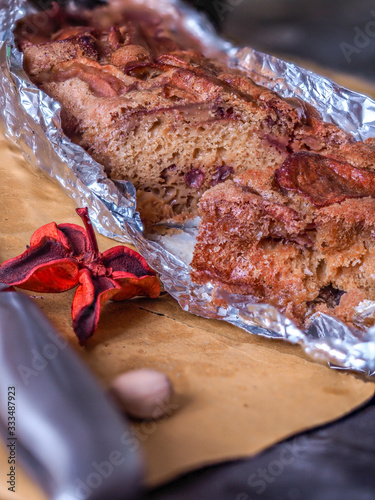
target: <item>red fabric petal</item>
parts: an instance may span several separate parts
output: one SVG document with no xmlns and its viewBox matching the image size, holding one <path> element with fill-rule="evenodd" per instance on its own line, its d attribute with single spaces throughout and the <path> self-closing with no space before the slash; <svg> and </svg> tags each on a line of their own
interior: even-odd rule
<svg viewBox="0 0 375 500">
<path fill-rule="evenodd" d="M 160 282 L 156 276 L 145 276 L 141 278 L 127 278 L 123 279 L 116 277 L 116 282 L 121 285 L 121 290 L 111 299 L 115 301 L 120 301 L 129 299 L 133 297 L 140 296 L 145 296 L 155 298 L 159 296 L 161 291 L 160 286 Z M 118 273 L 119 276 L 122 273 Z"/>
<path fill-rule="evenodd" d="M 79 285 L 74 296 L 72 307 L 73 328 L 82 346 L 93 334 L 97 326 L 99 319 L 101 306 L 121 290 L 121 286 L 113 280 L 105 276 L 99 277 L 93 276 L 87 268 L 80 271 L 79 280 Z"/>
<path fill-rule="evenodd" d="M 58 227 L 60 231 L 64 234 L 67 239 L 75 257 L 79 257 L 87 254 L 90 250 L 90 246 L 86 230 L 81 226 L 73 224 L 59 224 Z"/>
<path fill-rule="evenodd" d="M 30 246 L 38 245 L 43 238 L 48 237 L 52 238 L 58 241 L 71 251 L 74 257 L 81 257 L 90 251 L 90 247 L 86 231 L 84 227 L 74 224 L 62 224 L 56 225 L 55 221 L 41 227 L 35 231 L 31 238 Z"/>
<path fill-rule="evenodd" d="M 48 237 L 56 240 L 63 244 L 66 248 L 70 249 L 69 243 L 65 235 L 59 229 L 55 222 L 50 223 L 45 225 L 37 229 L 33 234 L 30 242 L 30 246 L 37 246 L 44 238 Z"/>
<path fill-rule="evenodd" d="M 75 261 L 67 257 L 67 248 L 60 242 L 52 238 L 44 237 L 38 244 L 27 249 L 22 255 L 4 262 L 0 267 L 0 282 L 26 289 L 42 293 L 55 292 L 62 292 L 74 287 L 78 282 L 78 266 Z"/>
<path fill-rule="evenodd" d="M 107 269 L 112 269 L 113 273 L 119 272 L 123 273 L 127 273 L 129 277 L 133 276 L 139 278 L 146 276 L 155 276 L 156 273 L 150 268 L 144 258 L 137 252 L 125 246 L 116 246 L 102 253 L 102 259 L 103 263 Z"/>
</svg>

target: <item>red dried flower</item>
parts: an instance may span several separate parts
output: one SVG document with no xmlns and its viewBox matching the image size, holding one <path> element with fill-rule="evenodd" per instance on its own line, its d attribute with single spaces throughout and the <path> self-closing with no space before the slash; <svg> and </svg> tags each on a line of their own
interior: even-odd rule
<svg viewBox="0 0 375 500">
<path fill-rule="evenodd" d="M 75 210 L 84 222 L 85 228 L 74 224 L 61 224 L 57 225 L 53 222 L 41 227 L 32 235 L 30 245 L 22 255 L 4 262 L 0 267 L 0 283 L 42 293 L 55 292 L 63 292 L 78 286 L 73 299 L 72 308 L 73 327 L 81 345 L 94 333 L 98 323 L 101 307 L 109 300 L 121 301 L 137 296 L 148 296 L 154 298 L 160 295 L 160 285 L 155 273 L 148 265 L 142 256 L 135 251 L 125 246 L 116 246 L 102 253 L 99 252 L 96 238 L 88 214 L 88 208 L 82 208 Z"/>
</svg>

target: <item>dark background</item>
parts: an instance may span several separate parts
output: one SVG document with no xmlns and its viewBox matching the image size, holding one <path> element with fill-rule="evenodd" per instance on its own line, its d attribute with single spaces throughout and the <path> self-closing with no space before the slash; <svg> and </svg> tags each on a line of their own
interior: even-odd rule
<svg viewBox="0 0 375 500">
<path fill-rule="evenodd" d="M 224 34 L 240 44 L 245 44 L 269 53 L 306 59 L 328 68 L 362 77 L 368 80 L 375 81 L 375 0 L 189 0 L 197 7 L 208 11 L 211 17 Z"/>
</svg>

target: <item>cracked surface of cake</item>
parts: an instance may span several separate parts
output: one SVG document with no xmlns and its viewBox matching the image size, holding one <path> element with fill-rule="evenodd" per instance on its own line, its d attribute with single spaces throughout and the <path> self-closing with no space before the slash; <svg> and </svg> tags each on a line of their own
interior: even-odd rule
<svg viewBox="0 0 375 500">
<path fill-rule="evenodd" d="M 350 164 L 312 153 L 301 152 L 289 156 L 279 169 L 260 172 L 254 169 L 205 193 L 200 202 L 202 219 L 193 261 L 193 279 L 201 284 L 210 280 L 229 292 L 250 295 L 262 302 L 274 305 L 302 327 L 307 315 L 319 311 L 334 315 L 347 323 L 351 323 L 357 304 L 366 299 L 375 301 L 375 178 L 375 172 L 354 167 Z"/>
<path fill-rule="evenodd" d="M 351 323 L 355 306 L 364 299 L 375 300 L 375 152 L 372 140 L 361 143 L 335 125 L 323 122 L 316 110 L 297 98 L 285 99 L 255 83 L 241 72 L 229 68 L 223 60 L 206 58 L 202 44 L 185 32 L 176 21 L 123 1 L 119 6 L 102 7 L 89 11 L 70 13 L 56 6 L 47 23 L 37 23 L 39 14 L 19 21 L 16 40 L 24 55 L 24 66 L 32 81 L 62 104 L 62 124 L 67 135 L 103 164 L 110 178 L 130 180 L 135 185 L 141 217 L 149 224 L 171 219 L 182 220 L 199 214 L 202 219 L 192 265 L 192 278 L 199 283 L 211 282 L 229 291 L 253 296 L 258 301 L 273 304 L 302 327 L 308 313 L 322 310 Z"/>
</svg>

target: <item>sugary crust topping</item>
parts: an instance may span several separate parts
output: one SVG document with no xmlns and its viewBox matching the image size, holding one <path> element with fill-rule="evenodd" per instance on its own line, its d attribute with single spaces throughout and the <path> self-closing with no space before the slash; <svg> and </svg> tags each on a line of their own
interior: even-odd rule
<svg viewBox="0 0 375 500">
<path fill-rule="evenodd" d="M 292 208 L 277 202 L 267 201 L 261 196 L 240 188 L 232 181 L 220 184 L 203 195 L 200 204 L 201 213 L 205 220 L 220 220 L 221 232 L 231 238 L 239 237 L 245 241 L 253 242 L 267 237 L 297 242 L 302 245 L 311 246 L 311 242 L 306 232 L 308 226 L 302 217 Z"/>
<path fill-rule="evenodd" d="M 322 226 L 332 220 L 336 221 L 343 220 L 346 226 L 355 228 L 356 224 L 362 227 L 369 227 L 375 229 L 375 197 L 366 197 L 368 198 L 356 199 L 348 199 L 340 203 L 335 204 L 319 209 L 316 213 L 315 224 Z M 373 233 L 371 237 L 375 237 L 375 233 Z"/>
<path fill-rule="evenodd" d="M 97 97 L 116 97 L 128 91 L 129 87 L 122 81 L 121 76 L 117 74 L 112 67 L 102 65 L 87 58 L 81 57 L 70 61 L 62 62 L 56 65 L 48 72 L 39 72 L 37 81 L 40 83 L 61 82 L 74 78 L 77 78 L 88 84 L 91 92 Z"/>
<path fill-rule="evenodd" d="M 375 213 L 374 172 L 318 155 L 301 153 L 291 156 L 291 163 L 286 161 L 281 171 L 270 169 L 262 172 L 251 170 L 206 192 L 199 203 L 202 220 L 192 264 L 194 281 L 200 283 L 213 282 L 219 287 L 232 293 L 249 295 L 258 301 L 275 305 L 300 326 L 304 328 L 306 319 L 315 312 L 325 312 L 351 323 L 356 307 L 363 299 L 375 300 Z M 302 159 L 303 166 L 292 164 Z"/>
</svg>

